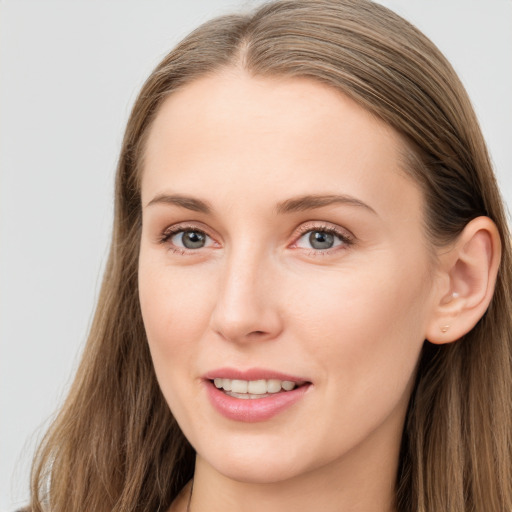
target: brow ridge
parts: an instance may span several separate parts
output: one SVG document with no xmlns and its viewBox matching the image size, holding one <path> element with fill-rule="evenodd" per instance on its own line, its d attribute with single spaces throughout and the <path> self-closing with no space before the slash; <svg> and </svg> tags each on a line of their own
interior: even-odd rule
<svg viewBox="0 0 512 512">
<path fill-rule="evenodd" d="M 146 206 L 146 207 L 157 204 L 166 204 L 178 206 L 189 210 L 209 214 L 212 210 L 210 204 L 206 201 L 191 197 L 178 194 L 157 194 Z"/>
<path fill-rule="evenodd" d="M 307 195 L 291 198 L 279 203 L 277 206 L 276 211 L 280 214 L 298 212 L 307 210 L 320 208 L 336 204 L 341 204 L 355 206 L 364 208 L 374 213 L 376 213 L 374 209 L 362 201 L 352 196 L 343 194 L 337 195 L 330 194 L 328 195 Z"/>
<path fill-rule="evenodd" d="M 338 194 L 316 195 L 305 195 L 291 198 L 277 204 L 276 209 L 277 214 L 283 214 L 303 211 L 320 208 L 336 204 L 341 204 L 360 207 L 364 208 L 376 214 L 374 209 L 362 201 L 350 195 Z M 203 200 L 179 194 L 158 194 L 146 205 L 147 207 L 156 204 L 166 204 L 178 206 L 189 210 L 207 214 L 211 213 L 212 208 L 208 202 Z"/>
</svg>

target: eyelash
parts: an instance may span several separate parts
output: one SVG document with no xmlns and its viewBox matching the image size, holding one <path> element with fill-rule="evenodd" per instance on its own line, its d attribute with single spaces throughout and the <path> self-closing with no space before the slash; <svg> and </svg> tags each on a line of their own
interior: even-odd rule
<svg viewBox="0 0 512 512">
<path fill-rule="evenodd" d="M 332 252 L 345 249 L 353 245 L 355 241 L 353 236 L 345 231 L 330 225 L 322 225 L 311 223 L 307 223 L 300 226 L 295 232 L 293 236 L 294 240 L 292 247 L 296 246 L 299 240 L 306 234 L 310 232 L 319 232 L 333 235 L 341 241 L 341 244 L 324 250 L 311 248 L 302 250 L 308 251 L 308 255 L 314 256 L 331 254 Z M 205 230 L 201 229 L 194 225 L 180 225 L 173 226 L 166 228 L 157 241 L 161 244 L 169 244 L 169 249 L 174 253 L 184 255 L 196 253 L 200 249 L 189 249 L 175 246 L 169 243 L 170 239 L 175 235 L 184 232 L 190 231 L 198 233 L 213 240 L 213 239 Z"/>
<path fill-rule="evenodd" d="M 169 243 L 170 239 L 175 235 L 179 233 L 183 233 L 189 231 L 202 234 L 207 237 L 213 239 L 205 230 L 201 229 L 196 226 L 192 225 L 188 225 L 178 224 L 180 225 L 173 226 L 166 228 L 162 234 L 159 238 L 159 243 L 163 245 L 168 244 L 170 250 L 174 253 L 182 255 L 193 254 L 198 250 L 196 249 L 189 249 L 175 246 Z"/>
<path fill-rule="evenodd" d="M 312 223 L 307 223 L 300 226 L 294 234 L 294 239 L 293 246 L 295 246 L 302 237 L 308 233 L 315 232 L 327 233 L 335 236 L 341 241 L 340 245 L 330 248 L 321 250 L 312 248 L 303 250 L 308 251 L 308 256 L 325 256 L 337 251 L 346 249 L 354 244 L 355 242 L 353 235 L 346 231 L 331 225 Z"/>
</svg>

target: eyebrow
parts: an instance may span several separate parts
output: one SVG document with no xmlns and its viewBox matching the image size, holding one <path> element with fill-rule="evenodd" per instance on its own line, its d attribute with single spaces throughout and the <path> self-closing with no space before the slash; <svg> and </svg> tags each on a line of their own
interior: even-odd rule
<svg viewBox="0 0 512 512">
<path fill-rule="evenodd" d="M 177 194 L 172 195 L 164 194 L 159 194 L 152 199 L 146 206 L 146 207 L 157 204 L 165 204 L 178 206 L 190 210 L 207 214 L 211 213 L 212 209 L 209 203 L 205 201 L 191 197 Z"/>
<path fill-rule="evenodd" d="M 277 204 L 276 209 L 277 214 L 284 214 L 316 209 L 335 204 L 340 204 L 361 207 L 375 214 L 375 210 L 364 202 L 354 197 L 347 195 L 305 195 L 288 199 Z M 212 206 L 206 201 L 191 197 L 178 194 L 159 194 L 152 199 L 145 207 L 157 204 L 164 204 L 173 205 L 193 211 L 209 214 L 212 212 Z"/>
<path fill-rule="evenodd" d="M 361 207 L 375 214 L 377 213 L 372 207 L 357 198 L 347 195 L 304 195 L 286 200 L 278 204 L 276 210 L 280 214 L 297 212 L 325 207 L 335 204 L 340 204 Z"/>
</svg>

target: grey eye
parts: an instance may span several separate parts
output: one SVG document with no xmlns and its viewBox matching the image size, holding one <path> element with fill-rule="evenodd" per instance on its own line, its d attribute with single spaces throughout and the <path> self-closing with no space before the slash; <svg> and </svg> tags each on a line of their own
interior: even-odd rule
<svg viewBox="0 0 512 512">
<path fill-rule="evenodd" d="M 309 242 L 312 248 L 319 250 L 325 249 L 329 249 L 333 247 L 335 243 L 335 239 L 334 234 L 323 231 L 312 231 L 309 235 Z"/>
<path fill-rule="evenodd" d="M 197 249 L 201 248 L 205 246 L 207 241 L 207 235 L 199 231 L 194 231 L 190 230 L 188 231 L 182 231 L 173 235 L 171 240 L 173 244 L 179 247 L 183 247 L 189 249 Z"/>
<path fill-rule="evenodd" d="M 347 238 L 341 234 L 330 230 L 317 228 L 319 229 L 312 229 L 304 233 L 296 242 L 296 246 L 305 249 L 312 249 L 316 251 L 325 251 L 343 245 L 349 245 Z"/>
</svg>

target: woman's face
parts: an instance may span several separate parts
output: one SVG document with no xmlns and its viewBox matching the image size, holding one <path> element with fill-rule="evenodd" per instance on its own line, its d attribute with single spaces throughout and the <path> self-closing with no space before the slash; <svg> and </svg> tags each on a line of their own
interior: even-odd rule
<svg viewBox="0 0 512 512">
<path fill-rule="evenodd" d="M 432 312 L 434 268 L 422 227 L 422 195 L 401 167 L 400 152 L 403 147 L 399 135 L 339 92 L 308 79 L 254 78 L 234 69 L 193 82 L 166 99 L 148 136 L 142 179 L 143 222 L 139 274 L 141 308 L 157 378 L 172 412 L 203 463 L 228 477 L 253 482 L 279 481 L 332 465 L 352 471 L 361 462 L 375 471 L 396 464 L 402 427 L 418 357 Z"/>
</svg>

